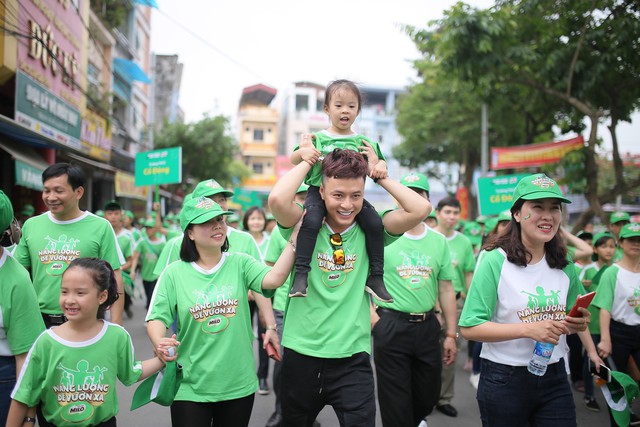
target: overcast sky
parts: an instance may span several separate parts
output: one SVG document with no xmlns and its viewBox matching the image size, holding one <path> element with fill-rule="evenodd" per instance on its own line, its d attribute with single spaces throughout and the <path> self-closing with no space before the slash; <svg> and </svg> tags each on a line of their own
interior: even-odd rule
<svg viewBox="0 0 640 427">
<path fill-rule="evenodd" d="M 407 24 L 423 28 L 432 20 L 441 18 L 443 11 L 455 4 L 455 0 L 327 0 L 319 1 L 297 0 L 239 0 L 228 2 L 205 0 L 157 0 L 159 10 L 153 9 L 151 27 L 151 49 L 156 54 L 177 54 L 184 65 L 179 104 L 185 112 L 187 122 L 199 121 L 205 114 L 235 117 L 242 88 L 261 83 L 282 91 L 295 81 L 308 81 L 324 85 L 337 78 L 348 78 L 360 84 L 405 87 L 416 78 L 410 62 L 420 56 L 414 44 L 400 27 Z M 619 137 L 622 151 L 640 152 L 640 133 L 637 126 L 620 126 Z M 491 6 L 494 0 L 475 0 L 466 2 L 481 9 Z"/>
</svg>

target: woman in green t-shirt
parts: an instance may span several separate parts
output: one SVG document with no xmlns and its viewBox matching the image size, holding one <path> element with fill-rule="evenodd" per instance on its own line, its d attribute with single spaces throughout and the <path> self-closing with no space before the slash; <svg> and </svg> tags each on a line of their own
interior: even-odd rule
<svg viewBox="0 0 640 427">
<path fill-rule="evenodd" d="M 254 291 L 271 297 L 269 290 L 281 286 L 287 278 L 293 265 L 294 253 L 289 244 L 273 267 L 269 267 L 246 253 L 228 253 L 227 225 L 223 216 L 231 214 L 209 198 L 199 197 L 185 202 L 180 215 L 180 224 L 184 234 L 180 251 L 180 260 L 167 265 L 156 286 L 147 317 L 147 332 L 153 344 L 163 339 L 172 323 L 177 317 L 177 335 L 181 345 L 177 362 L 182 365 L 184 377 L 171 406 L 172 426 L 207 427 L 217 425 L 242 427 L 248 425 L 258 384 L 252 345 L 254 338 L 249 316 L 248 291 Z M 276 334 L 269 334 L 269 342 L 280 350 Z"/>
</svg>

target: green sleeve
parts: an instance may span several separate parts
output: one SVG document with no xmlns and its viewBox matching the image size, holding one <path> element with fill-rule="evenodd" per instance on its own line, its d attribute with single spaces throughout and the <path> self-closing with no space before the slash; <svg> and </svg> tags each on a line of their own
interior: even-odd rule
<svg viewBox="0 0 640 427">
<path fill-rule="evenodd" d="M 236 254 L 242 257 L 244 263 L 242 271 L 244 272 L 246 285 L 248 289 L 258 292 L 268 298 L 271 298 L 276 291 L 273 289 L 262 289 L 262 283 L 266 274 L 270 271 L 272 267 L 267 266 L 260 261 L 249 256 L 245 256 L 242 254 Z"/>
<path fill-rule="evenodd" d="M 472 280 L 459 321 L 459 326 L 464 327 L 470 327 L 479 325 L 489 321 L 493 318 L 497 303 L 498 293 L 498 286 L 503 263 L 506 261 L 504 257 L 497 249 L 484 254 L 482 261 L 478 266 Z"/>
<path fill-rule="evenodd" d="M 617 278 L 618 268 L 615 264 L 606 270 L 601 276 L 598 288 L 592 304 L 597 307 L 611 312 L 613 304 L 615 286 Z"/>
<path fill-rule="evenodd" d="M 284 249 L 286 245 L 287 241 L 282 236 L 278 227 L 273 229 L 269 242 L 265 256 L 265 262 L 275 263 Z"/>
<path fill-rule="evenodd" d="M 448 245 L 444 241 L 443 243 L 441 253 L 441 268 L 438 275 L 438 280 L 448 280 L 453 281 L 455 277 L 455 270 L 454 270 Z"/>
</svg>

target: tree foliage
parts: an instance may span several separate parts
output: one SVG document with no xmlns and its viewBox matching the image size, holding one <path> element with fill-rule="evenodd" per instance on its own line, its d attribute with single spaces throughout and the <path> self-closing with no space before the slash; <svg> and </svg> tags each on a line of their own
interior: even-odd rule
<svg viewBox="0 0 640 427">
<path fill-rule="evenodd" d="M 615 126 L 619 120 L 629 120 L 630 114 L 638 105 L 640 93 L 640 15 L 637 2 L 630 0 L 502 0 L 488 10 L 478 10 L 459 2 L 446 12 L 443 18 L 426 29 L 409 28 L 409 33 L 424 56 L 424 62 L 437 64 L 441 75 L 469 84 L 482 99 L 489 100 L 504 92 L 519 91 L 527 102 L 546 104 L 546 123 L 553 119 L 564 129 L 580 130 L 583 119 L 587 118 L 591 128 L 586 149 L 572 160 L 583 161 L 584 191 L 591 207 L 582 219 L 583 223 L 595 213 L 606 221 L 600 205 L 640 184 L 638 181 L 629 181 L 623 172 L 615 137 Z M 614 141 L 613 163 L 616 177 L 614 190 L 599 191 L 598 159 L 596 153 L 598 126 L 605 117 L 611 118 Z M 524 124 L 514 121 L 512 127 Z M 452 129 L 449 133 L 456 134 L 458 130 Z"/>
<path fill-rule="evenodd" d="M 211 117 L 206 116 L 198 122 L 189 124 L 179 123 L 166 124 L 159 133 L 155 134 L 155 144 L 156 148 L 182 147 L 183 187 L 184 191 L 191 191 L 186 186 L 186 181 L 191 180 L 196 182 L 211 178 L 215 179 L 222 185 L 226 187 L 232 187 L 234 182 L 238 182 L 243 178 L 248 176 L 249 172 L 242 162 L 235 160 L 238 149 L 228 130 L 228 120 L 222 116 Z"/>
</svg>

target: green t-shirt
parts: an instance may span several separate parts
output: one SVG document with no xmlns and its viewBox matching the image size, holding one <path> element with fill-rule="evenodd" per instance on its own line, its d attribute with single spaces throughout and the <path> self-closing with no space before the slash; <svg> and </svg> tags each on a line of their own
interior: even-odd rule
<svg viewBox="0 0 640 427">
<path fill-rule="evenodd" d="M 28 352 L 36 339 L 45 328 L 40 312 L 35 291 L 27 270 L 10 255 L 7 251 L 3 249 L 0 260 L 0 356 L 8 357 Z"/>
<path fill-rule="evenodd" d="M 505 252 L 501 249 L 495 249 L 484 253 L 476 269 L 459 321 L 460 327 L 471 327 L 488 322 L 504 324 L 513 324 L 528 323 L 546 320 L 563 320 L 578 296 L 584 294 L 585 290 L 577 276 L 571 263 L 562 270 L 550 268 L 545 258 L 536 263 L 521 267 L 507 261 Z M 536 342 L 528 337 L 498 342 L 484 342 L 482 348 L 481 357 L 495 362 L 512 366 L 528 366 Z M 558 362 L 566 353 L 566 336 L 562 335 L 552 354 L 550 363 Z"/>
<path fill-rule="evenodd" d="M 381 151 L 378 143 L 371 140 L 365 136 L 355 133 L 351 135 L 341 135 L 331 134 L 326 130 L 315 133 L 315 148 L 324 156 L 337 148 L 344 149 L 349 149 L 360 152 L 359 147 L 365 145 L 361 142 L 365 140 L 372 146 L 380 160 L 386 160 Z M 306 176 L 304 182 L 308 185 L 319 187 L 322 182 L 322 169 L 321 162 L 316 162 Z M 300 145 L 295 145 L 294 151 L 298 149 Z"/>
<path fill-rule="evenodd" d="M 160 320 L 168 329 L 177 316 L 177 338 L 181 343 L 177 362 L 183 366 L 184 378 L 175 399 L 197 402 L 219 402 L 244 397 L 255 392 L 258 387 L 253 350 L 253 337 L 248 300 L 248 291 L 253 290 L 270 297 L 273 291 L 261 290 L 262 281 L 270 268 L 248 255 L 239 253 L 223 253 L 221 261 L 212 269 L 208 271 L 193 263 L 178 261 L 170 264 L 161 275 L 154 292 L 146 321 Z"/>
<path fill-rule="evenodd" d="M 592 262 L 579 271 L 579 279 L 582 281 L 591 281 L 591 284 L 587 286 L 583 283 L 587 292 L 596 291 L 596 296 L 598 290 L 601 277 L 604 272 L 599 266 L 597 262 Z M 600 309 L 593 304 L 589 305 L 588 309 L 591 315 L 591 319 L 589 325 L 589 330 L 591 334 L 595 334 L 597 335 L 601 333 L 599 315 Z M 604 270 L 609 267 L 603 266 Z"/>
<path fill-rule="evenodd" d="M 265 256 L 265 262 L 267 262 L 275 264 L 287 245 L 287 241 L 282 236 L 279 227 L 275 227 L 272 231 L 271 235 Z M 291 284 L 291 274 L 283 285 L 276 289 L 272 305 L 274 310 L 284 311 L 285 309 L 289 291 Z"/>
<path fill-rule="evenodd" d="M 469 239 L 455 230 L 453 235 L 447 238 L 448 243 L 451 256 L 451 261 L 454 268 L 455 274 L 453 285 L 455 291 L 466 293 L 466 286 L 465 273 L 473 272 L 475 268 L 475 257 L 471 243 Z"/>
<path fill-rule="evenodd" d="M 312 255 L 311 268 L 308 277 L 308 296 L 304 298 L 289 298 L 285 312 L 282 343 L 285 347 L 306 355 L 323 358 L 340 358 L 349 357 L 360 352 L 371 352 L 370 302 L 369 295 L 364 291 L 369 269 L 369 259 L 366 251 L 365 234 L 356 222 L 350 227 L 341 234 L 345 258 L 345 265 L 335 265 L 333 261 L 333 249 L 328 238 L 333 232 L 325 223 L 320 229 Z M 401 236 L 392 236 L 385 231 L 384 238 L 385 246 L 396 240 Z M 292 232 L 292 229 L 281 229 L 282 235 L 287 241 Z"/>
<path fill-rule="evenodd" d="M 59 427 L 76 426 L 94 426 L 109 419 L 118 414 L 118 402 L 116 392 L 116 378 L 128 386 L 138 381 L 142 373 L 142 363 L 134 359 L 134 350 L 131 338 L 127 331 L 120 326 L 105 321 L 102 330 L 93 338 L 83 342 L 72 342 L 62 339 L 55 333 L 56 327 L 47 330 L 39 336 L 29 353 L 11 396 L 12 398 L 29 406 L 34 406 L 39 404 L 47 421 Z"/>
<path fill-rule="evenodd" d="M 597 293 L 592 302 L 594 306 L 609 311 L 613 320 L 627 325 L 634 326 L 640 325 L 640 273 L 636 273 L 623 268 L 618 264 L 614 264 L 605 270 L 601 277 Z"/>
<path fill-rule="evenodd" d="M 615 252 L 612 261 L 613 263 L 617 263 L 621 261 L 623 257 L 623 249 L 618 246 L 616 246 Z"/>
<path fill-rule="evenodd" d="M 159 277 L 154 271 L 159 258 L 159 256 L 167 242 L 163 237 L 156 241 L 151 241 L 146 236 L 141 239 L 140 243 L 136 246 L 135 251 L 140 254 L 141 271 L 140 274 L 143 281 L 153 281 Z"/>
<path fill-rule="evenodd" d="M 112 268 L 117 270 L 125 261 L 119 248 L 115 234 L 112 227 L 108 221 L 89 212 L 85 212 L 79 217 L 72 220 L 62 221 L 56 220 L 49 211 L 38 216 L 30 218 L 26 221 L 23 227 L 23 234 L 14 257 L 24 266 L 31 269 L 32 276 L 41 312 L 49 314 L 60 314 L 59 298 L 62 274 L 72 260 L 81 257 L 96 257 L 107 261 L 111 264 Z"/>
<path fill-rule="evenodd" d="M 127 230 L 123 228 L 117 235 L 117 241 L 123 256 L 125 260 L 132 256 L 135 246 L 132 233 Z"/>
<path fill-rule="evenodd" d="M 417 313 L 426 312 L 434 308 L 438 294 L 438 280 L 453 280 L 455 274 L 451 262 L 448 245 L 445 236 L 427 227 L 423 222 L 424 232 L 418 235 L 404 234 L 397 240 L 384 249 L 384 281 L 387 289 L 394 299 L 394 303 L 387 303 L 375 300 L 378 306 L 408 313 Z"/>
</svg>

